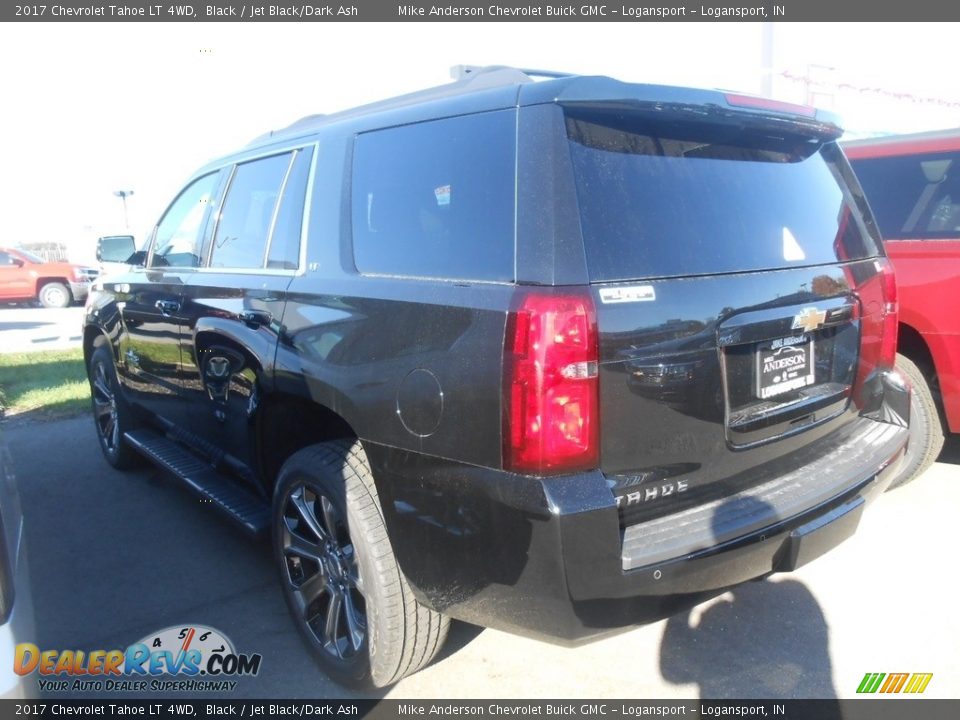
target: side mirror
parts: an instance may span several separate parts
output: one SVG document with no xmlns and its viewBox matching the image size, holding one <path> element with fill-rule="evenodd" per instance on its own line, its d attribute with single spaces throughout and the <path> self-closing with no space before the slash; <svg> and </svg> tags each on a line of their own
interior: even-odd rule
<svg viewBox="0 0 960 720">
<path fill-rule="evenodd" d="M 97 243 L 96 257 L 99 262 L 110 262 L 132 264 L 132 257 L 136 252 L 135 241 L 133 236 L 127 235 L 119 236 L 106 236 L 98 238 Z"/>
<path fill-rule="evenodd" d="M 19 268 L 22 268 L 25 264 L 23 260 L 16 258 L 11 257 L 10 260 L 10 264 Z"/>
<path fill-rule="evenodd" d="M 127 263 L 132 266 L 140 267 L 144 267 L 146 263 L 147 251 L 143 250 L 134 252 L 128 259 Z"/>
</svg>

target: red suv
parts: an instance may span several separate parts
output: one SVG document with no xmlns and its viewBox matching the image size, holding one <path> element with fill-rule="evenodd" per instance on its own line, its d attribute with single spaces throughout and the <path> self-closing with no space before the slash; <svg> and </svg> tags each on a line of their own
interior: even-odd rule
<svg viewBox="0 0 960 720">
<path fill-rule="evenodd" d="M 845 143 L 844 148 L 866 194 L 895 268 L 899 292 L 900 320 L 898 346 L 898 365 L 914 384 L 910 445 L 907 460 L 895 486 L 915 478 L 935 460 L 943 446 L 944 432 L 960 432 L 960 315 L 956 312 L 960 302 L 960 129 L 926 133 L 894 136 Z"/>
</svg>

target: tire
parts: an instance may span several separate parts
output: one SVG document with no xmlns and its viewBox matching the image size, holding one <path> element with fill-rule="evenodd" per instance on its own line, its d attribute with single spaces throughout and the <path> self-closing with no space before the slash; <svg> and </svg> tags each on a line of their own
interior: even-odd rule
<svg viewBox="0 0 960 720">
<path fill-rule="evenodd" d="M 143 458 L 125 442 L 123 435 L 137 427 L 133 410 L 125 400 L 120 392 L 112 353 L 106 343 L 96 346 L 89 361 L 88 376 L 91 388 L 91 402 L 96 430 L 101 449 L 107 462 L 118 470 L 132 469 L 143 464 Z"/>
<path fill-rule="evenodd" d="M 443 646 L 450 620 L 418 603 L 398 566 L 384 524 L 376 488 L 361 443 L 348 440 L 314 445 L 292 455 L 281 468 L 274 494 L 273 515 L 274 553 L 286 602 L 301 635 L 325 673 L 340 684 L 354 688 L 385 687 L 425 667 Z"/>
<path fill-rule="evenodd" d="M 43 307 L 50 308 L 65 308 L 69 306 L 73 299 L 69 288 L 64 284 L 57 282 L 48 282 L 41 287 L 38 296 L 38 300 Z"/>
<path fill-rule="evenodd" d="M 939 412 L 927 379 L 919 367 L 905 355 L 897 354 L 896 368 L 908 378 L 912 386 L 910 410 L 910 433 L 908 447 L 904 457 L 903 465 L 888 490 L 900 487 L 914 480 L 933 464 L 941 452 L 944 442 L 944 434 Z"/>
</svg>

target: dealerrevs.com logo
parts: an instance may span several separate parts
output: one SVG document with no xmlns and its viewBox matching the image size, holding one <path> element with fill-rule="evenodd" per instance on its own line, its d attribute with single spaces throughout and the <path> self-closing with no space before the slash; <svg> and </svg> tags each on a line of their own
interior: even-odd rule
<svg viewBox="0 0 960 720">
<path fill-rule="evenodd" d="M 262 655 L 237 653 L 232 642 L 216 629 L 199 625 L 171 626 L 150 635 L 124 649 L 98 650 L 42 650 L 33 643 L 17 644 L 14 659 L 14 669 L 17 674 L 24 675 L 37 672 L 40 691 L 232 691 L 237 685 L 236 677 L 258 675 L 262 659 Z"/>
</svg>

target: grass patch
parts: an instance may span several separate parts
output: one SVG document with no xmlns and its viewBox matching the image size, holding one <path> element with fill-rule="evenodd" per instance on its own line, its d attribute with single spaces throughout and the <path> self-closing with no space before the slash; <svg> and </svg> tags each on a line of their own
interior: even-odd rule
<svg viewBox="0 0 960 720">
<path fill-rule="evenodd" d="M 54 419 L 77 414 L 88 409 L 90 393 L 85 371 L 82 349 L 76 349 L 0 354 L 0 404 L 6 417 L 29 417 L 39 419 Z"/>
</svg>

